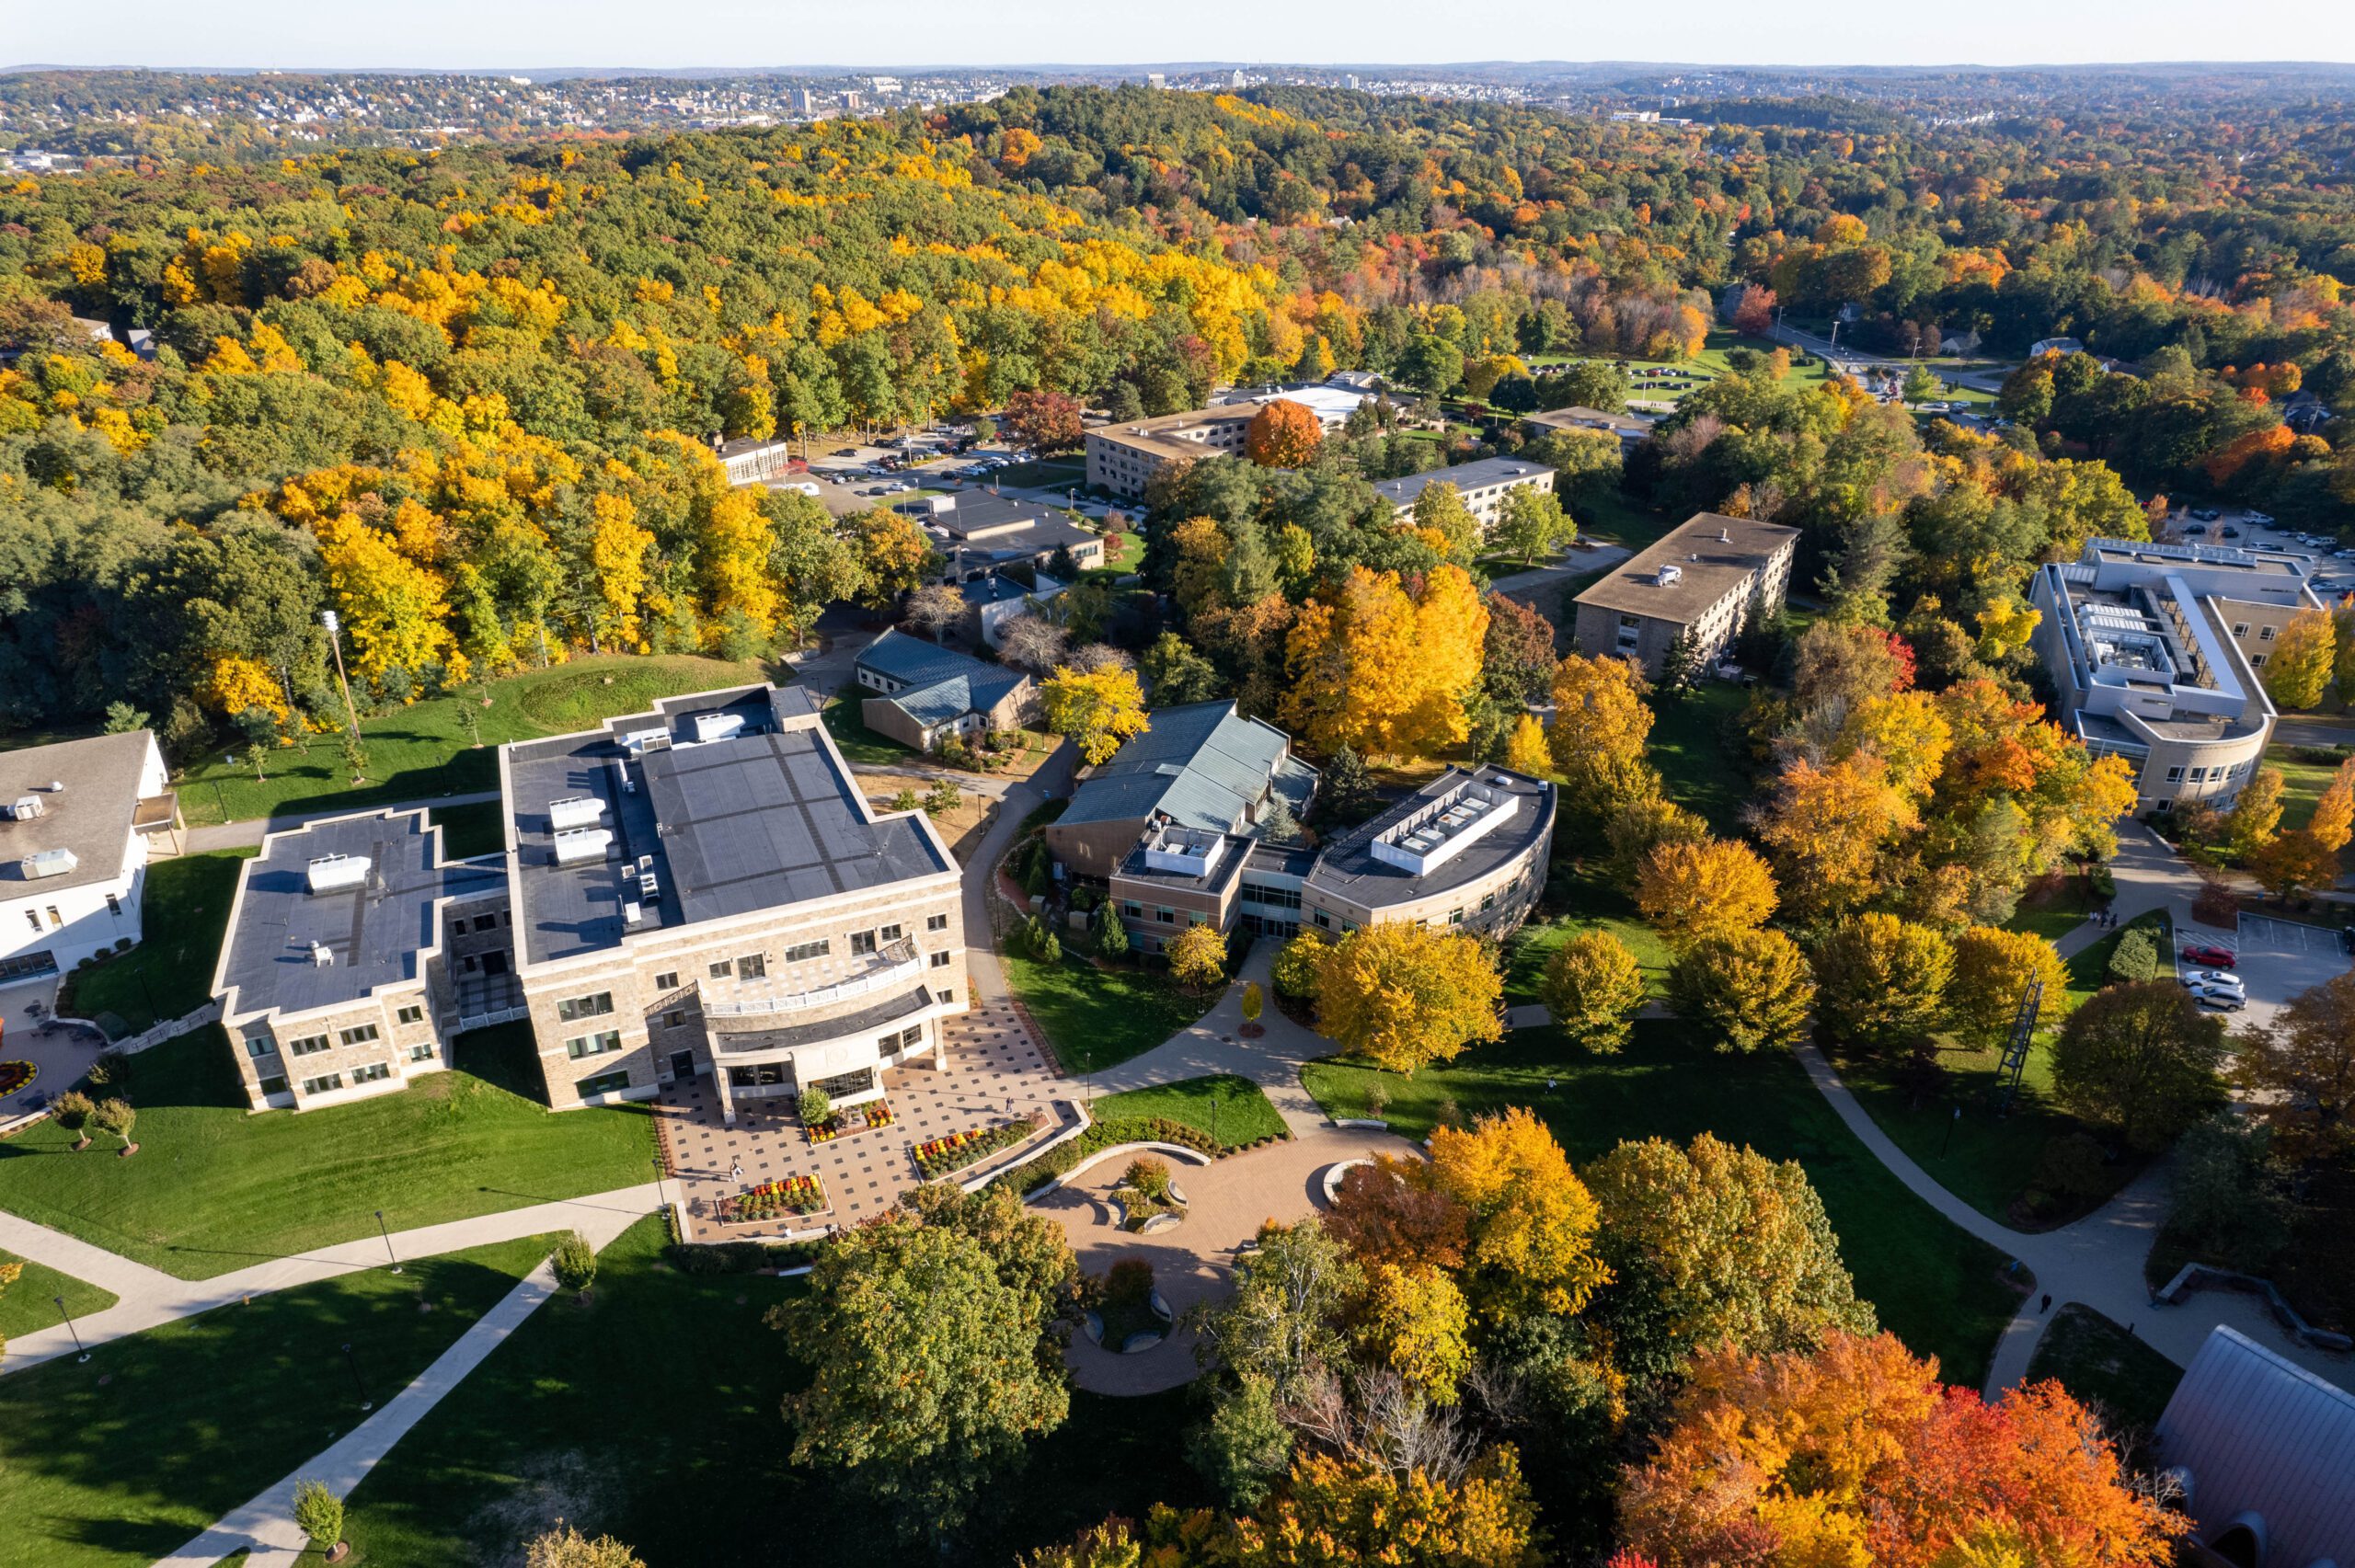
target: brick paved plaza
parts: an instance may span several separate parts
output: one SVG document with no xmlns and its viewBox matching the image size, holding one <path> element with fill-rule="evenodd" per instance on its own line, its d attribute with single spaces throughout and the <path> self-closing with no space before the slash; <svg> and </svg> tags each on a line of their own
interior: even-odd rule
<svg viewBox="0 0 2355 1568">
<path fill-rule="evenodd" d="M 1049 1116 L 1036 1140 L 1043 1143 L 1060 1127 L 1054 1102 L 1068 1095 L 1040 1051 L 1005 1001 L 977 1002 L 971 1013 L 942 1024 L 946 1071 L 925 1063 L 886 1070 L 883 1081 L 895 1124 L 811 1145 L 783 1098 L 738 1100 L 738 1125 L 724 1126 L 713 1081 L 706 1074 L 666 1087 L 657 1104 L 669 1170 L 684 1189 L 693 1241 L 770 1238 L 797 1230 L 858 1224 L 892 1207 L 902 1192 L 920 1180 L 911 1146 L 930 1139 L 995 1125 L 1039 1108 Z M 830 1207 L 814 1214 L 725 1228 L 714 1219 L 718 1200 L 757 1182 L 805 1174 L 816 1175 L 823 1184 Z"/>
</svg>

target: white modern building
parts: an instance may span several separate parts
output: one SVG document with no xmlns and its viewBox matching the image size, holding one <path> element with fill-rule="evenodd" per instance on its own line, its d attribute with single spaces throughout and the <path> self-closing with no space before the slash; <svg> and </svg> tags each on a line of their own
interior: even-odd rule
<svg viewBox="0 0 2355 1568">
<path fill-rule="evenodd" d="M 103 952 L 136 944 L 142 936 L 142 901 L 152 836 L 178 828 L 178 804 L 153 733 L 142 729 L 0 752 L 0 986 L 54 976 Z"/>
</svg>

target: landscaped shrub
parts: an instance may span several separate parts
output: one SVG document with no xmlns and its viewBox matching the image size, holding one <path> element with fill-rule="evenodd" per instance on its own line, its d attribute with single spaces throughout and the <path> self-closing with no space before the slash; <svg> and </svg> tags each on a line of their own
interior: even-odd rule
<svg viewBox="0 0 2355 1568">
<path fill-rule="evenodd" d="M 1221 1148 L 1207 1132 L 1188 1124 L 1159 1117 L 1117 1118 L 1099 1119 L 1079 1136 L 995 1178 L 998 1184 L 1011 1186 L 1018 1195 L 1028 1195 L 1072 1170 L 1083 1160 L 1103 1150 L 1125 1144 L 1155 1142 L 1178 1144 L 1214 1157 L 1256 1147 L 1266 1139 L 1250 1144 Z M 1289 1138 L 1288 1129 L 1275 1138 Z"/>
<path fill-rule="evenodd" d="M 1036 1130 L 1040 1121 L 1035 1112 L 1029 1118 L 986 1128 L 974 1129 L 917 1143 L 911 1151 L 925 1180 L 937 1180 L 977 1162 L 991 1154 L 1020 1143 Z"/>
<path fill-rule="evenodd" d="M 2159 972 L 2160 957 L 2157 944 L 2148 929 L 2130 928 L 2121 934 L 2108 965 L 2108 979 L 2112 981 L 2136 982 L 2154 979 Z"/>
<path fill-rule="evenodd" d="M 798 1106 L 800 1116 L 807 1127 L 815 1127 L 832 1123 L 834 1114 L 830 1096 L 821 1088 L 812 1085 L 802 1090 L 798 1097 Z"/>
<path fill-rule="evenodd" d="M 293 1498 L 293 1518 L 315 1546 L 323 1551 L 330 1551 L 340 1541 L 344 1517 L 343 1505 L 317 1480 L 305 1480 L 297 1482 Z"/>
<path fill-rule="evenodd" d="M 1171 1175 L 1167 1162 L 1150 1156 L 1141 1156 L 1132 1162 L 1123 1174 L 1120 1185 L 1133 1189 L 1156 1204 L 1170 1203 Z"/>
<path fill-rule="evenodd" d="M 684 1274 L 695 1276 L 754 1274 L 764 1269 L 782 1269 L 814 1263 L 824 1243 L 815 1241 L 781 1243 L 743 1241 L 709 1244 L 673 1243 L 665 1253 L 670 1262 Z"/>
<path fill-rule="evenodd" d="M 58 1095 L 51 1106 L 51 1118 L 63 1129 L 76 1134 L 79 1141 L 86 1141 L 89 1135 L 87 1129 L 95 1110 L 94 1103 L 88 1095 L 77 1090 L 70 1090 Z"/>
<path fill-rule="evenodd" d="M 552 1268 L 558 1284 L 565 1289 L 578 1293 L 586 1291 L 593 1281 L 597 1271 L 598 1262 L 594 1249 L 584 1236 L 574 1230 L 558 1242 L 551 1256 Z"/>
</svg>

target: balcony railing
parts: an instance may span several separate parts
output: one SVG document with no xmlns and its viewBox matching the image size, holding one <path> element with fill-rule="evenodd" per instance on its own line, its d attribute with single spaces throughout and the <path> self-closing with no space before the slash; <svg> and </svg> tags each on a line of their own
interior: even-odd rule
<svg viewBox="0 0 2355 1568">
<path fill-rule="evenodd" d="M 720 1001 L 706 997 L 701 1005 L 706 1017 L 739 1017 L 804 1011 L 826 1007 L 914 980 L 925 969 L 925 956 L 911 938 L 902 938 L 879 950 L 872 966 L 857 975 L 827 987 L 796 992 L 741 993 L 733 1000 Z"/>
</svg>

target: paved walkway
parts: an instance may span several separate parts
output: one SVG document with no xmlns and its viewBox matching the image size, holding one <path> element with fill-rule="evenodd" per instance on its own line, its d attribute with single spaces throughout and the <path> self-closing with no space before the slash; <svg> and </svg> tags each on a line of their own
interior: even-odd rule
<svg viewBox="0 0 2355 1568">
<path fill-rule="evenodd" d="M 1096 1093 L 1117 1093 L 1216 1074 L 1232 1074 L 1250 1080 L 1264 1091 L 1296 1138 L 1325 1126 L 1325 1114 L 1302 1085 L 1299 1070 L 1304 1062 L 1334 1053 L 1332 1042 L 1284 1016 L 1273 1001 L 1272 963 L 1282 944 L 1270 937 L 1258 940 L 1223 997 L 1200 1020 L 1162 1045 L 1092 1076 Z M 1252 1039 L 1242 1036 L 1241 996 L 1245 981 L 1257 980 L 1269 999 L 1260 1021 L 1265 1034 Z"/>
<path fill-rule="evenodd" d="M 95 1345 L 243 1299 L 387 1264 L 385 1238 L 373 1236 L 262 1262 L 205 1280 L 183 1280 L 16 1216 L 0 1213 L 0 1248 L 99 1285 L 119 1296 L 116 1306 L 74 1321 L 84 1346 Z M 392 1253 L 399 1258 L 423 1257 L 546 1232 L 580 1230 L 594 1238 L 600 1226 L 635 1219 L 676 1195 L 675 1187 L 649 1185 L 563 1199 L 392 1233 Z M 0 1376 L 75 1352 L 73 1333 L 61 1324 L 10 1338 Z"/>
<path fill-rule="evenodd" d="M 1548 565 L 1491 579 L 1492 591 L 1529 599 L 1548 589 L 1614 565 L 1632 555 L 1630 551 L 1621 545 L 1605 544 L 1586 547 L 1573 547 L 1569 553 Z M 1536 607 L 1553 620 L 1559 606 L 1548 607 L 1541 604 Z"/>
<path fill-rule="evenodd" d="M 338 1498 L 348 1498 L 380 1459 L 557 1290 L 550 1265 L 545 1261 L 399 1393 L 345 1436 L 158 1563 L 158 1568 L 209 1568 L 240 1548 L 249 1549 L 248 1565 L 296 1562 L 309 1544 L 291 1516 L 293 1493 L 299 1480 L 318 1480 Z M 561 1227 L 579 1230 L 599 1252 L 655 1207 L 650 1185 L 542 1208 L 564 1208 Z M 645 1199 L 635 1207 L 622 1201 L 634 1196 Z"/>
</svg>

